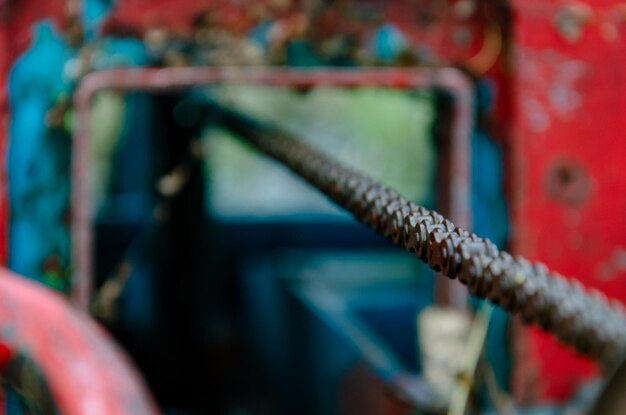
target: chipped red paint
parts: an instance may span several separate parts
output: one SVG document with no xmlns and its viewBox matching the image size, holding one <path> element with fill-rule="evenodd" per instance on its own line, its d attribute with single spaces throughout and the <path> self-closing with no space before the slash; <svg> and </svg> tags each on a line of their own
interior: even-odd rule
<svg viewBox="0 0 626 415">
<path fill-rule="evenodd" d="M 518 254 L 547 263 L 552 269 L 580 279 L 585 285 L 597 288 L 613 298 L 626 301 L 626 221 L 621 220 L 626 209 L 626 177 L 623 172 L 626 155 L 624 112 L 626 102 L 626 2 L 613 0 L 575 1 L 515 0 L 515 102 L 517 114 L 513 130 L 510 173 L 513 177 L 512 196 L 514 219 L 514 250 Z M 519 345 L 516 373 L 517 397 L 522 401 L 563 400 L 570 397 L 583 380 L 597 373 L 597 369 L 588 361 L 567 350 L 550 337 L 533 329 L 523 329 L 528 336 L 523 347 Z"/>
<path fill-rule="evenodd" d="M 6 351 L 11 350 L 15 353 L 23 353 L 37 363 L 47 381 L 56 403 L 64 415 L 80 415 L 84 414 L 119 415 L 154 414 L 159 413 L 156 406 L 129 360 L 104 331 L 89 317 L 71 308 L 61 296 L 35 283 L 19 277 L 6 270 L 0 269 L 0 361 L 6 356 Z"/>
</svg>

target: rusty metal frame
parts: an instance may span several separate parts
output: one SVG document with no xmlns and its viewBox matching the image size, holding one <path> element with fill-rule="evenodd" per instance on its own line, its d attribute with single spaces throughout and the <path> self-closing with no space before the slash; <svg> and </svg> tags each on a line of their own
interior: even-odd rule
<svg viewBox="0 0 626 415">
<path fill-rule="evenodd" d="M 384 87 L 402 89 L 443 89 L 454 97 L 453 123 L 448 164 L 451 169 L 449 186 L 445 188 L 449 205 L 444 211 L 460 225 L 469 228 L 471 224 L 471 150 L 470 141 L 473 128 L 473 87 L 468 77 L 459 70 L 451 67 L 434 68 L 388 69 L 304 69 L 245 67 L 212 67 L 208 68 L 180 68 L 148 69 L 134 68 L 110 70 L 91 73 L 82 80 L 74 96 L 77 126 L 73 142 L 72 245 L 75 281 L 70 299 L 80 309 L 87 311 L 93 287 L 92 262 L 93 237 L 92 232 L 92 210 L 89 183 L 90 150 L 89 145 L 91 103 L 96 94 L 103 90 L 162 92 L 189 89 L 195 87 L 222 84 L 261 85 L 281 87 L 306 87 L 325 86 L 348 87 Z M 455 283 L 451 288 L 453 298 L 466 295 L 464 287 Z"/>
</svg>

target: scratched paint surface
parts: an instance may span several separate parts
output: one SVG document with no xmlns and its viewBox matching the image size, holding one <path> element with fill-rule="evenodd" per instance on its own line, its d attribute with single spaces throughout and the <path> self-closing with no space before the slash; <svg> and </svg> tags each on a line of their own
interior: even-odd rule
<svg viewBox="0 0 626 415">
<path fill-rule="evenodd" d="M 517 14 L 516 49 L 516 104 L 518 111 L 512 140 L 514 225 L 514 245 L 516 253 L 545 262 L 552 268 L 601 290 L 612 298 L 626 300 L 625 268 L 626 222 L 622 219 L 626 206 L 626 184 L 623 168 L 626 152 L 623 111 L 626 106 L 626 26 L 625 2 L 603 0 L 594 2 L 563 3 L 554 1 L 516 1 Z M 520 401 L 563 400 L 576 390 L 583 380 L 597 372 L 588 361 L 576 356 L 539 331 L 523 331 L 530 335 L 527 342 L 518 344 L 517 393 Z"/>
</svg>

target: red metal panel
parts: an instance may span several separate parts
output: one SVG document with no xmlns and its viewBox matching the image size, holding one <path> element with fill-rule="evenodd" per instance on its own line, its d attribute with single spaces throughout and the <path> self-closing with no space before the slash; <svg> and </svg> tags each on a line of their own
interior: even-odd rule
<svg viewBox="0 0 626 415">
<path fill-rule="evenodd" d="M 511 173 L 515 177 L 512 191 L 514 211 L 514 247 L 516 253 L 545 262 L 553 269 L 579 279 L 586 285 L 598 288 L 610 297 L 626 301 L 626 221 L 621 219 L 626 207 L 626 177 L 623 173 L 623 162 L 626 158 L 626 120 L 623 115 L 626 104 L 626 3 L 611 0 L 578 2 L 516 0 L 515 43 L 515 102 L 517 113 L 512 140 L 513 147 Z M 518 352 L 517 395 L 524 400 L 562 400 L 571 394 L 582 380 L 595 373 L 595 368 L 588 361 L 573 355 L 554 340 L 535 330 L 527 330 L 528 341 Z"/>
</svg>

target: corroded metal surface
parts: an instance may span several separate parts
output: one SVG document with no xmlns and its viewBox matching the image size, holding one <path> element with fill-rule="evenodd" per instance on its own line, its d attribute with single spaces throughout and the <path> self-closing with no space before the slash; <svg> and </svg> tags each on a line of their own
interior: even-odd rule
<svg viewBox="0 0 626 415">
<path fill-rule="evenodd" d="M 533 263 L 500 250 L 491 242 L 456 226 L 438 213 L 412 203 L 396 192 L 368 176 L 341 165 L 285 132 L 250 119 L 233 110 L 209 104 L 210 116 L 221 125 L 240 136 L 259 150 L 284 164 L 375 231 L 414 254 L 432 268 L 451 278 L 456 278 L 468 287 L 473 294 L 491 301 L 556 335 L 561 341 L 604 362 L 610 362 L 622 355 L 626 347 L 626 315 L 622 304 L 611 303 L 599 292 L 586 291 L 581 284 L 549 271 L 543 264 Z"/>
<path fill-rule="evenodd" d="M 550 267 L 616 299 L 626 301 L 625 233 L 626 221 L 619 219 L 626 208 L 626 181 L 622 171 L 626 153 L 623 110 L 626 105 L 626 3 L 622 0 L 549 1 L 541 0 L 517 0 L 511 2 L 515 16 L 511 39 L 513 76 L 511 95 L 516 114 L 511 122 L 510 157 L 507 163 L 513 229 L 511 245 L 516 254 L 547 263 Z M 523 329 L 517 333 L 514 359 L 515 395 L 518 401 L 526 404 L 567 401 L 584 382 L 598 374 L 589 361 L 576 357 L 540 331 Z"/>
</svg>

